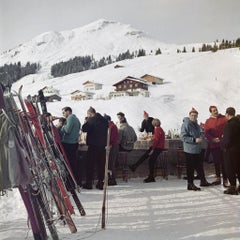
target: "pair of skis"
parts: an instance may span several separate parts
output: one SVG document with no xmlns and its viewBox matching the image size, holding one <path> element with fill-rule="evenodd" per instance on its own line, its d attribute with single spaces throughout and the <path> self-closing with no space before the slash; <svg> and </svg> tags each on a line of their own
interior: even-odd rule
<svg viewBox="0 0 240 240">
<path fill-rule="evenodd" d="M 34 187 L 31 185 L 26 186 L 28 187 L 18 186 L 18 188 L 21 196 L 27 211 L 32 228 L 33 235 L 35 240 L 42 240 L 47 239 L 47 234 L 43 218 L 41 212 L 40 206 L 34 201 L 33 196 L 31 193 L 32 188 Z M 25 138 L 20 134 L 23 133 L 19 131 L 18 124 L 20 122 L 18 118 L 19 114 L 16 109 L 16 106 L 15 101 L 13 105 L 13 97 L 11 93 L 10 94 L 9 89 L 5 88 L 1 84 L 0 89 L 0 103 L 1 113 L 5 114 L 7 119 L 13 124 L 15 125 L 14 131 L 17 135 L 21 136 L 21 139 Z M 57 232 L 55 226 L 51 226 L 52 228 L 51 230 L 49 229 L 53 233 L 52 236 L 54 240 L 58 240 L 58 237 Z M 29 157 L 29 152 L 27 151 L 24 153 L 26 154 L 26 158 L 28 159 L 31 170 L 33 170 L 30 158 Z M 36 195 L 37 198 L 40 195 Z"/>
<path fill-rule="evenodd" d="M 47 121 L 41 121 L 41 117 L 40 112 L 38 108 L 37 102 L 33 103 L 30 99 L 25 99 L 23 104 L 23 100 L 21 98 L 21 87 L 18 94 L 20 102 L 23 109 L 24 107 L 24 102 L 27 108 L 30 115 L 31 121 L 32 121 L 36 131 L 38 137 L 43 148 L 47 153 L 48 157 L 50 155 L 49 163 L 52 170 L 55 174 L 57 184 L 64 199 L 68 210 L 69 210 L 70 214 L 74 214 L 75 213 L 70 201 L 66 188 L 63 183 L 63 179 L 60 178 L 61 174 L 60 173 L 61 169 L 58 169 L 59 165 L 64 164 L 68 177 L 73 180 L 69 182 L 73 182 L 75 186 L 71 186 L 69 190 L 74 201 L 81 215 L 84 216 L 86 215 L 85 211 L 81 203 L 75 190 L 77 186 L 69 163 L 63 148 L 61 142 L 59 142 L 59 137 L 53 137 L 58 133 L 53 131 L 56 130 L 53 126 L 52 122 L 50 122 L 50 126 L 46 126 Z M 40 99 L 43 114 L 47 112 L 46 104 L 43 99 Z M 54 162 L 53 159 L 57 159 L 60 161 L 58 163 Z M 71 231 L 73 232 L 76 230 L 72 229 Z M 44 98 L 43 94 L 40 96 Z M 61 151 L 59 148 L 60 145 Z"/>
<path fill-rule="evenodd" d="M 77 189 L 79 192 L 79 187 L 76 182 L 75 177 L 72 170 L 66 154 L 65 152 L 62 144 L 60 138 L 57 128 L 54 126 L 52 121 L 46 121 L 46 119 L 42 119 L 44 120 L 40 122 L 43 130 L 44 135 L 46 136 L 46 140 L 48 143 L 48 145 L 51 145 L 51 149 L 55 158 L 59 159 L 62 164 L 63 162 L 63 164 L 70 179 L 71 186 L 68 187 L 74 201 L 78 209 L 81 216 L 85 216 L 87 214 L 86 213 L 80 201 L 76 192 Z M 43 115 L 47 113 L 47 108 L 45 98 L 43 93 L 40 89 L 39 94 L 39 99 L 38 99 L 40 103 L 42 112 Z M 35 104 L 36 108 L 34 108 L 33 104 L 34 103 L 30 101 L 25 99 L 25 103 L 28 101 L 28 109 L 34 112 L 34 109 L 38 114 L 39 116 L 40 112 L 38 107 L 37 102 Z"/>
<path fill-rule="evenodd" d="M 77 231 L 76 227 L 70 215 L 75 213 L 69 198 L 65 184 L 63 175 L 61 171 L 61 166 L 64 162 L 65 166 L 63 171 L 67 173 L 68 177 L 73 177 L 72 173 L 66 159 L 62 155 L 60 150 L 58 149 L 51 130 L 52 137 L 49 134 L 41 124 L 40 115 L 31 101 L 27 100 L 24 101 L 21 94 L 22 89 L 21 87 L 16 95 L 18 96 L 22 109 L 19 110 L 12 94 L 10 91 L 6 91 L 4 95 L 1 87 L 0 96 L 0 108 L 10 116 L 12 121 L 15 122 L 17 135 L 18 134 L 24 143 L 26 155 L 31 169 L 34 180 L 33 184 L 31 184 L 26 188 L 19 186 L 19 190 L 29 215 L 30 220 L 34 237 L 37 240 L 47 239 L 47 235 L 44 220 L 54 240 L 58 240 L 58 234 L 54 223 L 55 221 L 52 214 L 52 209 L 50 205 L 51 199 L 54 200 L 56 208 L 60 215 L 62 220 L 67 223 L 72 233 Z M 85 212 L 83 207 L 77 195 L 74 187 L 69 189 L 81 215 L 84 216 Z"/>
</svg>

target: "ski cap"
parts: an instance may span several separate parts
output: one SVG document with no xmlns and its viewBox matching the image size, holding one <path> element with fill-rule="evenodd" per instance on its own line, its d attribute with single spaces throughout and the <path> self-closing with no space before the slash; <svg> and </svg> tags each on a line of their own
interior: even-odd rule
<svg viewBox="0 0 240 240">
<path fill-rule="evenodd" d="M 193 113 L 199 114 L 198 113 L 198 112 L 193 106 L 191 110 L 190 109 L 189 115 Z"/>
<path fill-rule="evenodd" d="M 147 118 L 148 116 L 149 118 L 149 115 L 145 110 L 143 116 Z"/>
</svg>

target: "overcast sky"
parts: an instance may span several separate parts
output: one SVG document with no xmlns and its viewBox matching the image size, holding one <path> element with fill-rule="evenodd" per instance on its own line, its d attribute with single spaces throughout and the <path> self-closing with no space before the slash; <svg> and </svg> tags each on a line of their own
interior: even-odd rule
<svg viewBox="0 0 240 240">
<path fill-rule="evenodd" d="M 137 29 L 145 32 L 151 36 L 158 39 L 163 42 L 180 44 L 201 42 L 202 43 L 225 39 L 230 40 L 234 40 L 240 37 L 240 0 L 0 0 L 0 52 L 7 50 L 27 41 L 41 33 L 53 30 L 57 31 L 68 30 L 79 27 L 102 18 L 117 21 L 128 24 Z"/>
</svg>

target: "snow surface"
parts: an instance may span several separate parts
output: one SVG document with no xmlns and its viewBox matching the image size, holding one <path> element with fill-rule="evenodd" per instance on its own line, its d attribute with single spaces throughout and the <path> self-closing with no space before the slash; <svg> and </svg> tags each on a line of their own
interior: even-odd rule
<svg viewBox="0 0 240 240">
<path fill-rule="evenodd" d="M 176 176 L 170 176 L 169 180 L 163 180 L 160 176 L 155 183 L 144 184 L 141 178 L 130 179 L 127 183 L 118 179 L 118 185 L 109 187 L 107 194 L 107 212 L 106 229 L 101 229 L 101 214 L 103 195 L 103 191 L 95 189 L 91 190 L 82 190 L 79 196 L 85 208 L 87 215 L 83 218 L 77 213 L 73 218 L 78 230 L 76 234 L 71 234 L 67 226 L 62 226 L 59 222 L 57 225 L 58 233 L 61 240 L 79 240 L 83 239 L 100 240 L 119 240 L 126 239 L 131 240 L 135 239 L 144 240 L 191 240 L 195 239 L 202 240 L 235 240 L 240 239 L 240 207 L 239 200 L 240 196 L 224 195 L 222 186 L 216 186 L 204 188 L 200 192 L 186 191 L 186 180 L 178 180 Z M 33 239 L 31 231 L 28 226 L 27 215 L 17 190 L 8 193 L 8 197 L 1 197 L 0 204 L 0 240 Z M 212 176 L 208 176 L 209 181 L 213 180 Z M 198 179 L 194 183 L 199 184 Z"/>
<path fill-rule="evenodd" d="M 49 112 L 56 116 L 61 116 L 61 109 L 66 106 L 71 106 L 74 112 L 83 123 L 88 108 L 92 106 L 99 112 L 109 114 L 116 121 L 116 113 L 120 111 L 125 112 L 128 122 L 137 130 L 143 118 L 143 110 L 147 111 L 149 115 L 161 119 L 163 130 L 175 129 L 179 131 L 183 117 L 187 116 L 190 109 L 194 106 L 199 112 L 199 122 L 204 122 L 209 115 L 208 109 L 209 105 L 216 105 L 222 114 L 228 106 L 234 106 L 239 114 L 240 110 L 239 100 L 240 58 L 240 49 L 221 50 L 216 52 L 192 53 L 190 46 L 187 53 L 176 54 L 176 50 L 179 46 L 159 45 L 163 54 L 156 56 L 147 56 L 116 63 L 125 67 L 115 69 L 113 64 L 97 69 L 55 78 L 50 77 L 50 65 L 58 60 L 73 57 L 83 50 L 80 47 L 82 43 L 76 36 L 86 37 L 84 48 L 84 53 L 92 54 L 96 50 L 96 56 L 107 56 L 112 53 L 127 51 L 126 37 L 136 37 L 129 40 L 128 44 L 132 44 L 143 37 L 142 33 L 117 23 L 106 24 L 105 20 L 100 20 L 94 24 L 67 32 L 58 33 L 54 32 L 41 35 L 6 54 L 0 56 L 0 65 L 21 60 L 23 62 L 41 60 L 43 67 L 38 74 L 26 76 L 13 85 L 13 90 L 18 90 L 19 86 L 23 84 L 23 96 L 36 94 L 38 90 L 46 86 L 52 86 L 60 90 L 62 101 L 47 104 Z M 103 192 L 95 189 L 91 191 L 83 190 L 80 196 L 87 213 L 86 217 L 74 216 L 74 220 L 78 229 L 78 233 L 70 234 L 67 227 L 58 225 L 60 239 L 96 239 L 100 240 L 137 239 L 141 240 L 152 239 L 181 239 L 185 240 L 197 239 L 202 240 L 229 239 L 233 240 L 240 239 L 240 211 L 239 196 L 227 196 L 222 193 L 223 189 L 221 186 L 206 188 L 199 192 L 186 191 L 186 182 L 172 177 L 168 181 L 157 179 L 157 183 L 143 184 L 141 179 L 130 179 L 128 183 L 119 181 L 119 185 L 109 188 L 108 195 L 108 220 L 106 230 L 101 230 L 100 217 Z M 150 97 L 128 97 L 105 100 L 70 101 L 70 93 L 76 90 L 83 90 L 83 83 L 88 80 L 103 84 L 103 89 L 95 92 L 95 96 L 105 97 L 114 89 L 112 85 L 128 76 L 140 77 L 145 74 L 150 74 L 164 79 L 164 84 L 156 86 L 149 85 Z M 32 239 L 31 231 L 28 227 L 26 212 L 17 190 L 12 190 L 5 196 L 0 198 L 0 240 Z M 113 44 L 112 34 L 107 30 L 121 32 L 119 26 L 124 28 L 124 39 L 121 35 L 115 36 L 118 40 L 117 45 Z M 146 46 L 154 42 L 142 40 Z M 105 45 L 101 41 L 109 39 L 109 44 Z M 13 51 L 19 51 L 15 57 Z M 46 50 L 43 43 L 47 41 Z M 133 32 L 127 36 L 125 32 Z M 74 41 L 73 45 L 68 41 Z M 139 49 L 139 45 L 133 47 Z"/>
</svg>

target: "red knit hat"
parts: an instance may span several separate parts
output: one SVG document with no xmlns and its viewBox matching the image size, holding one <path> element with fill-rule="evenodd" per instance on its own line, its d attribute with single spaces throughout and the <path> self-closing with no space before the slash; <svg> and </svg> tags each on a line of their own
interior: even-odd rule
<svg viewBox="0 0 240 240">
<path fill-rule="evenodd" d="M 191 110 L 189 113 L 189 115 L 193 113 L 199 114 L 198 113 L 197 111 L 193 106 Z"/>
<path fill-rule="evenodd" d="M 145 110 L 143 116 L 146 117 L 150 116 L 149 115 Z"/>
</svg>

